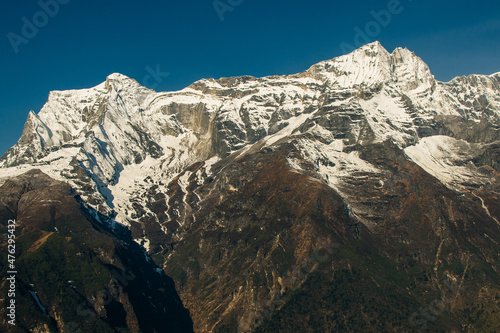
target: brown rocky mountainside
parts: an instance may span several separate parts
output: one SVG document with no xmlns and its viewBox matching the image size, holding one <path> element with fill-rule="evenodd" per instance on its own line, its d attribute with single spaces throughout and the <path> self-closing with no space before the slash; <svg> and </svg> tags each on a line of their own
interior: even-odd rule
<svg viewBox="0 0 500 333">
<path fill-rule="evenodd" d="M 322 331 L 326 332 L 357 331 L 389 332 L 416 331 L 492 331 L 499 326 L 499 254 L 500 225 L 483 208 L 479 195 L 489 197 L 488 207 L 497 207 L 500 203 L 493 195 L 494 191 L 463 195 L 450 190 L 411 161 L 394 144 L 384 143 L 361 148 L 361 157 L 383 171 L 378 177 L 358 175 L 348 180 L 342 196 L 318 179 L 311 164 L 302 160 L 302 172 L 298 172 L 287 163 L 286 157 L 301 157 L 292 142 L 243 156 L 229 158 L 214 166 L 216 177 L 204 179 L 203 184 L 193 177 L 188 187 L 203 199 L 195 202 L 189 191 L 185 199 L 196 212 L 185 227 L 187 236 L 171 248 L 167 248 L 153 256 L 178 283 L 178 291 L 192 314 L 196 332 L 259 332 Z M 346 198 L 363 207 L 363 216 L 355 214 L 346 202 Z"/>
<path fill-rule="evenodd" d="M 7 325 L 6 307 L 2 306 L 2 319 L 0 324 L 1 332 L 193 332 L 189 311 L 184 308 L 175 288 L 174 282 L 146 257 L 143 250 L 131 239 L 125 228 L 110 229 L 99 221 L 99 215 L 87 207 L 79 200 L 77 194 L 66 184 L 52 179 L 39 171 L 33 170 L 6 182 L 0 189 L 0 211 L 2 235 L 1 258 L 7 258 L 6 225 L 8 220 L 15 220 L 17 287 L 16 295 L 17 313 L 16 326 Z M 2 300 L 7 300 L 7 290 L 4 279 L 0 293 Z M 0 268 L 3 276 L 7 276 L 8 266 L 2 261 Z"/>
</svg>

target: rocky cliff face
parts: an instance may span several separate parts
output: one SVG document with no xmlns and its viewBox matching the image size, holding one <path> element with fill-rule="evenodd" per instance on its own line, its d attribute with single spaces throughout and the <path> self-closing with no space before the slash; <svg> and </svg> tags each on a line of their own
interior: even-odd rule
<svg viewBox="0 0 500 333">
<path fill-rule="evenodd" d="M 364 329 L 376 331 L 461 330 L 488 330 L 498 325 L 500 212 L 499 177 L 500 75 L 459 77 L 447 83 L 436 81 L 425 63 L 410 51 L 399 48 L 390 54 L 377 41 L 347 55 L 319 63 L 299 74 L 256 78 L 250 76 L 201 80 L 178 92 L 157 93 L 122 75 L 113 73 L 103 84 L 88 90 L 53 92 L 39 114 L 30 113 L 21 140 L 1 158 L 0 178 L 6 179 L 35 168 L 71 185 L 89 208 L 99 212 L 111 230 L 127 226 L 136 242 L 176 281 L 181 299 L 191 312 L 196 332 L 304 331 L 313 328 L 323 331 L 353 331 Z"/>
<path fill-rule="evenodd" d="M 154 332 L 192 332 L 192 322 L 175 289 L 174 282 L 147 256 L 142 248 L 131 239 L 129 231 L 124 227 L 118 227 L 113 231 L 103 222 L 105 218 L 87 206 L 67 184 L 52 179 L 38 170 L 33 170 L 5 182 L 0 189 L 1 196 L 0 215 L 2 219 L 2 243 L 6 242 L 6 221 L 16 219 L 16 277 L 17 331 L 44 332 L 88 332 L 107 331 Z M 4 312 L 1 325 L 3 331 L 12 331 L 13 326 L 7 325 Z M 7 276 L 8 266 L 2 265 L 2 276 Z M 1 246 L 1 253 L 7 258 L 7 246 Z M 2 298 L 6 300 L 6 289 L 2 288 Z"/>
</svg>

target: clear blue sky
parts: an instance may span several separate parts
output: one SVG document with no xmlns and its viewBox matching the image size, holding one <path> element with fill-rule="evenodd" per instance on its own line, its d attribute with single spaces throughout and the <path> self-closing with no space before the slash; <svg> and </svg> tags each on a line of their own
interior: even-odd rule
<svg viewBox="0 0 500 333">
<path fill-rule="evenodd" d="M 215 8 L 213 0 L 190 0 L 180 1 L 158 0 L 99 0 L 42 0 L 43 3 L 60 2 L 58 10 L 49 6 L 52 15 L 47 15 L 37 0 L 4 0 L 0 5 L 0 155 L 19 139 L 29 110 L 39 111 L 46 101 L 49 91 L 90 87 L 103 82 L 109 73 L 120 72 L 155 90 L 178 90 L 201 78 L 244 75 L 262 76 L 274 74 L 289 74 L 302 71 L 317 62 L 343 54 L 342 42 L 357 47 L 365 38 L 356 38 L 357 30 L 366 33 L 369 41 L 379 40 L 390 52 L 397 46 L 407 47 L 425 60 L 438 80 L 447 81 L 456 76 L 475 73 L 490 74 L 500 71 L 500 2 L 491 0 L 453 1 L 401 0 L 397 7 L 397 0 L 365 1 L 316 0 L 300 1 L 218 0 L 219 14 Z M 371 11 L 379 12 L 391 6 L 390 22 L 377 23 Z M 157 68 L 170 74 L 157 81 L 146 78 L 148 72 Z M 34 23 L 37 31 L 30 31 L 26 26 Z"/>
</svg>

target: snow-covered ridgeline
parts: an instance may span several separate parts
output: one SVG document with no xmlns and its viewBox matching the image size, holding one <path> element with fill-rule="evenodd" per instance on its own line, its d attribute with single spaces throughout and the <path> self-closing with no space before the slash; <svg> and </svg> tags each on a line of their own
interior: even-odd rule
<svg viewBox="0 0 500 333">
<path fill-rule="evenodd" d="M 498 124 L 500 117 L 500 75 L 475 75 L 457 78 L 447 83 L 436 81 L 425 63 L 408 49 L 398 48 L 390 54 L 376 41 L 347 55 L 318 63 L 303 73 L 285 76 L 222 78 L 218 80 L 203 79 L 182 90 L 174 92 L 156 92 L 121 74 L 111 74 L 101 85 L 88 89 L 51 92 L 47 102 L 39 113 L 30 112 L 22 137 L 0 162 L 0 180 L 37 167 L 55 178 L 69 181 L 96 208 L 104 213 L 113 209 L 123 214 L 120 210 L 131 210 L 127 199 L 145 185 L 144 180 L 150 176 L 154 183 L 167 183 L 190 164 L 216 156 L 220 158 L 243 148 L 246 153 L 256 143 L 269 146 L 295 134 L 310 133 L 323 143 L 301 142 L 307 150 L 313 143 L 332 163 L 318 166 L 320 172 L 333 187 L 340 174 L 347 172 L 377 172 L 352 155 L 346 154 L 338 147 L 391 140 L 406 150 L 409 156 L 426 169 L 442 170 L 452 160 L 450 156 L 437 156 L 429 146 L 433 139 L 422 139 L 422 125 L 432 129 L 438 117 L 452 116 L 476 122 L 484 120 Z M 429 172 L 450 186 L 456 179 L 446 174 Z M 477 173 L 467 174 L 461 166 L 456 172 L 465 177 L 475 177 Z M 439 141 L 452 152 L 455 144 Z"/>
</svg>

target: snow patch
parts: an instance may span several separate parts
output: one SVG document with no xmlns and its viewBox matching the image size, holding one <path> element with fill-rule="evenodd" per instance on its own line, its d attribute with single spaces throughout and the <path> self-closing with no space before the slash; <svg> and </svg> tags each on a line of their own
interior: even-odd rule
<svg viewBox="0 0 500 333">
<path fill-rule="evenodd" d="M 454 189 L 462 189 L 465 184 L 474 184 L 478 186 L 489 183 L 489 178 L 477 171 L 477 168 L 472 161 L 481 151 L 481 145 L 472 143 L 446 136 L 434 136 L 424 138 L 416 145 L 405 148 L 405 153 L 417 164 L 448 187 Z"/>
<path fill-rule="evenodd" d="M 316 171 L 325 183 L 340 193 L 342 192 L 342 185 L 345 179 L 359 174 L 379 174 L 381 171 L 374 166 L 359 157 L 359 152 L 354 151 L 349 153 L 342 152 L 343 143 L 339 140 L 329 145 L 320 142 L 303 139 L 299 139 L 297 145 L 302 154 L 304 159 L 316 166 Z M 286 158 L 289 164 L 293 169 L 301 170 L 301 160 L 294 158 Z"/>
</svg>

